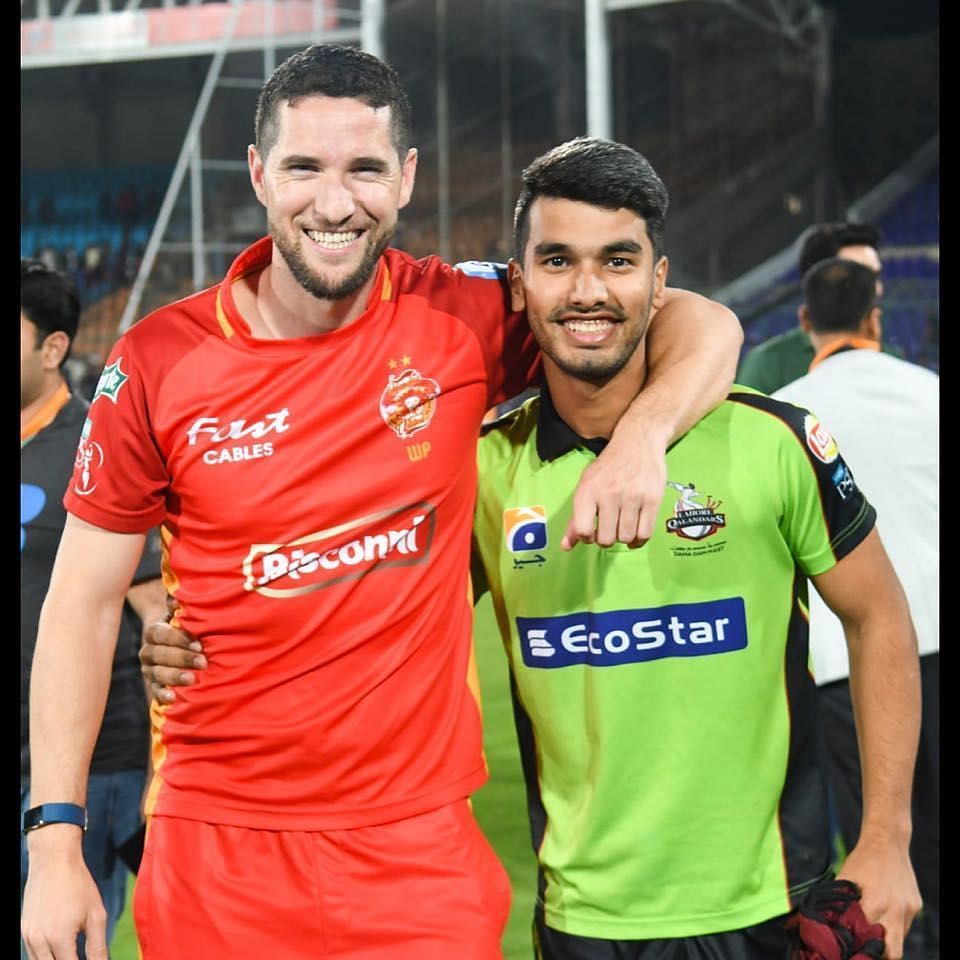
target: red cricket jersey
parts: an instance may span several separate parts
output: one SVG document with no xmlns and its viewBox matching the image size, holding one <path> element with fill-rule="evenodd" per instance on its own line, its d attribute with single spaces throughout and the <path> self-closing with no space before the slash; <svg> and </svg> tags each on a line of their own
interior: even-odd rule
<svg viewBox="0 0 960 960">
<path fill-rule="evenodd" d="M 119 339 L 108 360 L 85 426 L 65 506 L 83 520 L 116 532 L 140 532 L 162 523 L 166 580 L 180 606 L 179 624 L 202 641 L 210 664 L 171 706 L 154 706 L 155 780 L 153 812 L 225 824 L 276 829 L 335 829 L 405 819 L 477 790 L 486 778 L 477 690 L 468 681 L 472 666 L 472 610 L 468 593 L 468 562 L 475 491 L 475 447 L 483 413 L 527 386 L 537 358 L 524 318 L 511 312 L 496 273 L 473 277 L 431 258 L 418 261 L 394 249 L 384 253 L 366 312 L 349 326 L 323 335 L 285 340 L 255 340 L 234 306 L 231 285 L 270 262 L 271 241 L 266 237 L 238 256 L 222 284 L 151 313 Z"/>
</svg>

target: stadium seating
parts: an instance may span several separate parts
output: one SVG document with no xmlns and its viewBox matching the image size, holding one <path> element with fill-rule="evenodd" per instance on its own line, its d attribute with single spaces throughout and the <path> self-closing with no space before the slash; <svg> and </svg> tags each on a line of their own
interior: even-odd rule
<svg viewBox="0 0 960 960">
<path fill-rule="evenodd" d="M 20 241 L 21 256 L 38 257 L 73 274 L 85 304 L 93 303 L 130 279 L 130 273 L 145 246 L 171 172 L 169 166 L 133 167 L 74 170 L 24 171 L 21 180 L 21 218 Z"/>
<path fill-rule="evenodd" d="M 131 282 L 144 250 L 171 172 L 170 168 L 153 166 L 87 170 L 25 171 L 22 178 L 21 256 L 38 256 L 73 273 L 86 306 L 95 303 Z M 881 253 L 884 263 L 884 338 L 899 347 L 910 360 L 939 370 L 939 173 L 935 173 L 899 199 L 879 221 L 883 234 Z M 735 305 L 741 316 L 746 317 L 744 350 L 796 325 L 799 277 L 795 265 L 764 290 L 756 291 L 747 303 Z M 472 218 L 463 210 L 456 225 L 454 260 L 506 255 L 496 245 L 499 224 L 489 217 Z M 428 221 L 420 230 L 401 231 L 398 240 L 413 248 L 436 246 L 435 225 Z M 777 305 L 760 311 L 754 306 L 767 301 Z M 183 234 L 173 223 L 170 234 Z M 778 289 L 789 295 L 777 297 Z"/>
</svg>

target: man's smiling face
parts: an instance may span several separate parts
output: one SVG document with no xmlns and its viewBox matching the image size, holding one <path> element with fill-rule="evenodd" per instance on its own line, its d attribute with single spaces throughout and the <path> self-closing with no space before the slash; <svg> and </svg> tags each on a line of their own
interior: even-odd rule
<svg viewBox="0 0 960 960">
<path fill-rule="evenodd" d="M 266 207 L 269 230 L 282 261 L 303 288 L 321 299 L 342 299 L 360 290 L 371 280 L 379 257 L 395 232 L 399 210 L 409 202 L 415 177 L 416 151 L 410 149 L 401 162 L 392 138 L 390 107 L 374 108 L 358 100 L 313 95 L 280 106 L 277 113 L 278 133 L 265 158 L 252 146 L 248 157 L 252 182 L 260 202 Z"/>
<path fill-rule="evenodd" d="M 522 264 L 511 263 L 511 285 L 514 309 L 526 308 L 530 326 L 546 359 L 564 372 L 581 380 L 604 383 L 619 372 L 631 359 L 644 338 L 655 297 L 662 293 L 667 271 L 666 258 L 656 260 L 644 219 L 628 208 L 608 209 L 583 202 L 544 196 L 536 198 L 529 211 L 529 231 Z"/>
</svg>

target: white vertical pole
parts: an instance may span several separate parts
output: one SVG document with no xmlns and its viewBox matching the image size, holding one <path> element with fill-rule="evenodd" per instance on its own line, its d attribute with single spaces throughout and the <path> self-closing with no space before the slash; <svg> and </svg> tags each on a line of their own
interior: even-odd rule
<svg viewBox="0 0 960 960">
<path fill-rule="evenodd" d="M 381 59 L 385 57 L 383 36 L 384 8 L 383 0 L 362 0 L 361 7 L 361 46 L 363 50 Z"/>
<path fill-rule="evenodd" d="M 205 256 L 203 205 L 202 159 L 199 129 L 192 134 L 193 142 L 190 151 L 191 244 L 192 248 L 192 271 L 194 291 L 200 291 L 205 285 L 206 271 Z"/>
<path fill-rule="evenodd" d="M 449 261 L 451 255 L 450 238 L 450 200 L 449 111 L 447 81 L 447 11 L 446 0 L 435 0 L 436 20 L 436 114 L 438 211 L 438 252 L 442 260 Z"/>
<path fill-rule="evenodd" d="M 241 0 L 231 0 L 233 6 L 225 23 L 220 46 L 213 57 L 169 184 L 135 279 L 117 331 L 122 334 L 133 325 L 147 280 L 151 272 L 193 152 L 194 144 L 198 136 L 221 71 L 242 5 Z"/>
<path fill-rule="evenodd" d="M 608 138 L 612 137 L 609 48 L 608 26 L 604 0 L 585 0 L 586 100 L 587 132 L 589 136 Z"/>
<path fill-rule="evenodd" d="M 508 0 L 499 0 L 499 30 L 498 34 L 500 70 L 500 135 L 501 157 L 500 171 L 501 187 L 501 239 L 505 257 L 509 256 L 512 249 L 512 220 L 515 192 L 512 180 L 512 118 L 510 57 L 511 53 L 511 37 L 508 13 Z"/>
</svg>

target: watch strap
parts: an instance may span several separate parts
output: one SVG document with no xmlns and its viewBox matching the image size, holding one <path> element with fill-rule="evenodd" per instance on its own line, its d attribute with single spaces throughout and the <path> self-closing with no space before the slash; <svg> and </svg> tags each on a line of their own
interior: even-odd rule
<svg viewBox="0 0 960 960">
<path fill-rule="evenodd" d="M 67 823 L 79 826 L 82 830 L 86 830 L 87 824 L 87 813 L 84 807 L 72 803 L 46 803 L 31 808 L 24 812 L 22 820 L 23 834 L 53 823 Z"/>
</svg>

